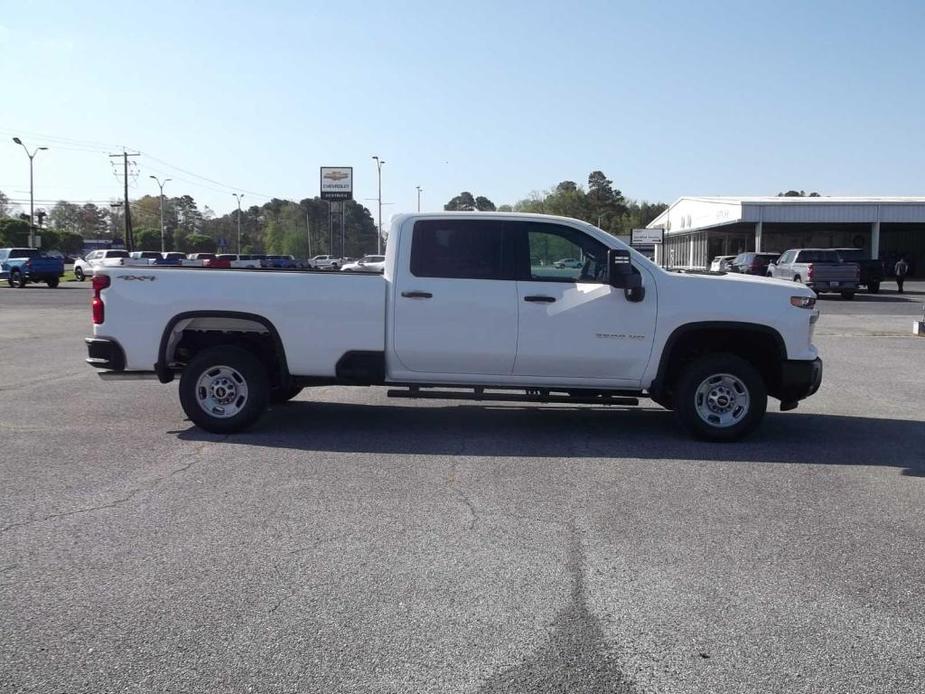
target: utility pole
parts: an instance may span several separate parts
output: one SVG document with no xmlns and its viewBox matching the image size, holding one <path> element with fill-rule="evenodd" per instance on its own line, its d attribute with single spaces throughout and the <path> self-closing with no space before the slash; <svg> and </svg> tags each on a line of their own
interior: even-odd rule
<svg viewBox="0 0 925 694">
<path fill-rule="evenodd" d="M 341 257 L 342 259 L 346 257 L 345 248 L 345 213 L 346 201 L 341 201 L 340 205 L 341 207 Z"/>
<path fill-rule="evenodd" d="M 334 257 L 334 242 L 333 219 L 333 202 L 329 200 L 328 202 L 329 210 L 329 255 Z"/>
<path fill-rule="evenodd" d="M 166 178 L 162 183 L 157 176 L 151 175 L 149 177 L 156 181 L 160 189 L 160 219 L 161 241 L 161 251 L 162 253 L 166 252 L 165 243 L 164 207 L 164 195 L 163 191 L 164 185 L 173 179 Z"/>
<path fill-rule="evenodd" d="M 237 254 L 240 255 L 241 253 L 241 214 L 242 216 L 241 207 L 241 200 L 244 196 L 244 194 L 233 193 L 232 195 L 236 198 L 237 202 L 238 211 L 237 220 Z"/>
<path fill-rule="evenodd" d="M 382 179 L 381 174 L 381 168 L 386 162 L 382 160 L 376 155 L 371 158 L 376 161 L 378 176 L 378 222 L 377 245 L 377 254 L 381 255 L 382 227 L 382 187 L 381 183 Z"/>
<path fill-rule="evenodd" d="M 29 236 L 29 248 L 35 247 L 34 228 L 34 189 L 33 162 L 34 158 L 38 151 L 47 150 L 48 148 L 43 146 L 35 148 L 31 153 L 19 137 L 13 137 L 13 142 L 23 147 L 29 159 L 30 193 L 30 213 Z"/>
<path fill-rule="evenodd" d="M 308 254 L 307 256 L 310 260 L 312 257 L 311 240 L 311 236 L 310 219 L 309 212 L 307 209 L 305 213 L 306 225 L 306 231 Z"/>
<path fill-rule="evenodd" d="M 420 186 L 416 186 L 417 194 L 417 211 L 420 212 L 421 210 L 421 197 L 422 189 Z"/>
<path fill-rule="evenodd" d="M 125 236 L 124 241 L 126 250 L 130 252 L 134 250 L 132 225 L 128 193 L 128 161 L 130 157 L 136 157 L 140 155 L 138 152 L 130 153 L 124 150 L 122 154 L 108 155 L 112 158 L 122 157 L 124 167 L 123 171 L 124 185 L 124 219 L 125 227 L 124 232 Z"/>
</svg>

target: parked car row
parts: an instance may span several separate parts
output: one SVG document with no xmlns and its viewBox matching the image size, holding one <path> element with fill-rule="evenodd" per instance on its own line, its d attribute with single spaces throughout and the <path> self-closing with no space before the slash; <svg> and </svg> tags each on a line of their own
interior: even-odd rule
<svg viewBox="0 0 925 694">
<path fill-rule="evenodd" d="M 884 269 L 881 260 L 869 258 L 864 250 L 859 248 L 791 249 L 781 253 L 757 252 L 751 251 L 732 256 L 716 256 L 709 267 L 712 272 L 734 272 L 789 280 L 803 283 L 818 293 L 838 292 L 846 299 L 851 299 L 862 286 L 872 293 L 877 293 L 884 276 Z"/>
</svg>

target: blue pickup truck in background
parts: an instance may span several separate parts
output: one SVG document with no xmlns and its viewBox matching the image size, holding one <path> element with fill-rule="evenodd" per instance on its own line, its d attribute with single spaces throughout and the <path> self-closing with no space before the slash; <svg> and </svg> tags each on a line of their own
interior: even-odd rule
<svg viewBox="0 0 925 694">
<path fill-rule="evenodd" d="M 64 272 L 64 266 L 63 259 L 45 255 L 41 250 L 30 248 L 1 248 L 0 253 L 0 280 L 6 279 L 10 286 L 21 288 L 30 282 L 45 282 L 51 288 L 57 287 Z"/>
</svg>

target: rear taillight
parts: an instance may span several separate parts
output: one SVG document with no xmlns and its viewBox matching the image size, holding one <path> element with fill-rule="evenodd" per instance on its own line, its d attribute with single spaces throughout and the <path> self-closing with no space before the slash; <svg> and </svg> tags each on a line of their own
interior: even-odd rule
<svg viewBox="0 0 925 694">
<path fill-rule="evenodd" d="M 815 273 L 815 269 L 814 264 L 809 264 L 808 267 L 808 279 L 813 281 Z"/>
<path fill-rule="evenodd" d="M 24 263 L 24 267 L 27 269 L 31 269 L 31 258 Z"/>
<path fill-rule="evenodd" d="M 95 275 L 92 279 L 91 288 L 92 286 L 93 296 L 91 301 L 92 317 L 92 323 L 98 325 L 103 323 L 105 314 L 103 302 L 100 293 L 102 290 L 110 286 L 110 277 L 107 275 Z"/>
</svg>

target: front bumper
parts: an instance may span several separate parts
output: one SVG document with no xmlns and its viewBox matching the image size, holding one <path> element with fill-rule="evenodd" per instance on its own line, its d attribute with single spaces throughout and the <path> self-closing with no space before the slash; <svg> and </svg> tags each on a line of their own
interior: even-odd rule
<svg viewBox="0 0 925 694">
<path fill-rule="evenodd" d="M 818 391 L 822 380 L 823 366 L 820 357 L 813 360 L 788 360 L 781 363 L 780 380 L 776 393 L 772 393 L 784 404 L 793 404 L 812 395 Z"/>
<path fill-rule="evenodd" d="M 88 349 L 88 358 L 84 361 L 95 368 L 116 371 L 123 371 L 125 368 L 125 353 L 117 341 L 106 338 L 88 337 L 84 339 Z"/>
</svg>

